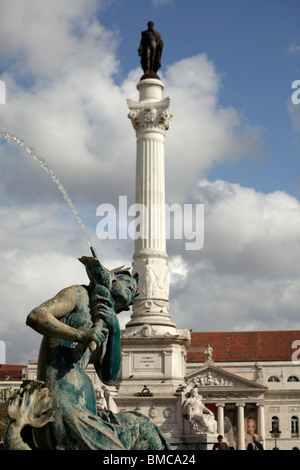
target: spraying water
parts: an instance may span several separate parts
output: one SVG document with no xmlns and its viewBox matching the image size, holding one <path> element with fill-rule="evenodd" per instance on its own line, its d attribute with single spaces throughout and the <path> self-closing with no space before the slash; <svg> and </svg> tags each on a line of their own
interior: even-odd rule
<svg viewBox="0 0 300 470">
<path fill-rule="evenodd" d="M 26 152 L 30 154 L 33 158 L 39 162 L 44 170 L 50 175 L 52 179 L 56 184 L 58 188 L 61 192 L 64 198 L 67 202 L 72 211 L 80 225 L 85 235 L 87 241 L 89 245 L 91 251 L 94 257 L 98 258 L 97 254 L 95 250 L 92 246 L 88 233 L 70 197 L 59 179 L 54 172 L 48 165 L 44 158 L 37 154 L 37 152 L 31 147 L 25 143 L 23 139 L 19 138 L 12 134 L 0 132 L 0 137 L 8 141 L 9 143 L 14 142 L 18 144 L 25 149 Z"/>
</svg>

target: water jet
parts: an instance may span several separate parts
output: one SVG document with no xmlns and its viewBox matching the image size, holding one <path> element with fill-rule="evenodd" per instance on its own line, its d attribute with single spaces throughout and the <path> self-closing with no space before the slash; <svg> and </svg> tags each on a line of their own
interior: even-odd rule
<svg viewBox="0 0 300 470">
<path fill-rule="evenodd" d="M 31 155 L 34 159 L 40 163 L 42 167 L 50 176 L 55 183 L 62 194 L 64 198 L 67 202 L 72 211 L 80 225 L 84 233 L 86 239 L 88 243 L 93 257 L 98 258 L 97 253 L 90 240 L 90 238 L 85 226 L 84 225 L 81 218 L 72 201 L 68 193 L 59 179 L 52 169 L 50 168 L 45 159 L 36 152 L 33 147 L 29 146 L 24 140 L 10 133 L 0 132 L 0 138 L 5 139 L 9 143 L 16 143 L 25 149 L 25 151 Z"/>
</svg>

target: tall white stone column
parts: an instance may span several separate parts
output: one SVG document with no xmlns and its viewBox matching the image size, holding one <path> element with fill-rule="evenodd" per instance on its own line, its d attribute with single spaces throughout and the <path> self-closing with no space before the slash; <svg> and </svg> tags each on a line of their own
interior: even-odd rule
<svg viewBox="0 0 300 470">
<path fill-rule="evenodd" d="M 245 404 L 242 404 L 240 403 L 236 405 L 238 408 L 238 450 L 245 450 L 245 442 L 244 415 L 244 410 Z"/>
<path fill-rule="evenodd" d="M 165 166 L 164 155 L 165 135 L 172 117 L 169 107 L 170 102 L 169 98 L 162 99 L 163 83 L 158 79 L 141 79 L 137 86 L 139 93 L 139 101 L 126 100 L 130 111 L 128 115 L 136 132 L 136 210 L 136 230 L 135 249 L 133 257 L 133 271 L 138 273 L 140 277 L 139 286 L 139 296 L 134 303 L 131 318 L 125 329 L 139 328 L 144 325 L 156 326 L 156 332 L 173 332 L 176 325 L 171 321 L 169 311 L 169 270 L 166 249 L 165 202 Z"/>
<path fill-rule="evenodd" d="M 217 430 L 218 434 L 224 435 L 224 412 L 225 404 L 217 404 Z"/>
<path fill-rule="evenodd" d="M 137 85 L 139 93 L 139 101 L 127 100 L 130 119 L 136 134 L 136 208 L 138 212 L 136 216 L 136 235 L 133 259 L 133 271 L 139 273 L 139 295 L 133 305 L 131 317 L 121 335 L 122 367 L 119 379 L 118 395 L 115 400 L 119 410 L 126 409 L 133 412 L 139 406 L 140 412 L 151 418 L 162 430 L 168 439 L 176 445 L 181 438 L 183 426 L 182 401 L 181 386 L 185 382 L 186 370 L 186 352 L 190 345 L 190 333 L 188 329 L 177 329 L 171 318 L 169 311 L 169 295 L 170 277 L 166 250 L 165 203 L 165 165 L 164 156 L 165 136 L 173 114 L 169 111 L 170 98 L 162 99 L 163 84 L 159 78 L 143 77 Z"/>
<path fill-rule="evenodd" d="M 257 404 L 258 410 L 258 429 L 260 442 L 265 446 L 265 422 L 264 405 L 263 403 L 259 403 Z"/>
</svg>

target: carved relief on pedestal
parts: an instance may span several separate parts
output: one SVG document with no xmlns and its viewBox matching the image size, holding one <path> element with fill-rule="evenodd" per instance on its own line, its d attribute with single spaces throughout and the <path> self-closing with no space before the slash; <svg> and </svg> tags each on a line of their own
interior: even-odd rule
<svg viewBox="0 0 300 470">
<path fill-rule="evenodd" d="M 156 102 L 150 102 L 146 103 L 142 102 L 136 102 L 130 99 L 127 100 L 127 103 L 130 110 L 128 117 L 131 121 L 133 126 L 136 131 L 144 128 L 155 127 L 164 130 L 164 131 L 169 129 L 171 120 L 174 114 L 169 110 L 170 98 L 165 98 L 164 100 Z"/>
<path fill-rule="evenodd" d="M 171 418 L 173 413 L 173 410 L 170 408 L 168 407 L 164 409 L 163 412 L 163 417 L 166 419 Z"/>
<path fill-rule="evenodd" d="M 151 419 L 152 419 L 156 418 L 157 414 L 157 411 L 155 406 L 153 404 L 150 409 L 148 414 Z"/>
<path fill-rule="evenodd" d="M 139 295 L 136 299 L 133 306 L 133 311 L 135 314 L 142 313 L 169 314 L 169 293 L 170 277 L 168 264 L 166 258 L 156 257 L 142 257 L 135 260 L 133 264 L 133 271 L 139 273 L 139 288 L 138 286 Z"/>
<path fill-rule="evenodd" d="M 133 312 L 137 314 L 142 313 L 148 314 L 149 313 L 157 314 L 159 313 L 161 314 L 165 314 L 169 315 L 169 302 L 166 300 L 158 301 L 160 300 L 138 300 L 134 303 L 133 308 Z M 147 314 L 147 321 L 151 322 L 150 321 L 149 316 Z"/>
<path fill-rule="evenodd" d="M 133 332 L 129 332 L 125 329 L 122 333 L 122 338 L 126 339 L 127 338 L 141 338 L 145 337 L 150 338 L 170 338 L 174 337 L 177 339 L 181 339 L 188 342 L 190 345 L 190 334 L 189 330 L 175 330 L 174 335 L 167 331 L 163 333 L 159 332 L 149 324 L 143 324 L 138 330 Z M 130 354 L 125 354 L 122 350 L 122 355 L 128 355 Z"/>
<path fill-rule="evenodd" d="M 140 298 L 162 299 L 167 300 L 169 297 L 169 291 L 170 277 L 168 264 L 164 258 L 142 258 L 137 260 L 133 264 L 133 271 L 139 273 L 139 290 Z"/>
</svg>

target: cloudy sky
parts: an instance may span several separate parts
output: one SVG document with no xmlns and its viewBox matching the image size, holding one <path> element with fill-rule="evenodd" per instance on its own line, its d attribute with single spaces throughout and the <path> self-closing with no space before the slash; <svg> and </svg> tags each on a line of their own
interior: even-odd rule
<svg viewBox="0 0 300 470">
<path fill-rule="evenodd" d="M 96 214 L 97 206 L 106 203 L 117 205 L 120 196 L 127 196 L 129 205 L 134 203 L 135 168 L 135 135 L 128 117 L 127 98 L 138 100 L 136 85 L 142 74 L 137 53 L 141 32 L 151 19 L 162 35 L 164 47 L 160 76 L 165 85 L 164 96 L 171 97 L 172 125 L 167 133 L 165 150 L 167 203 L 205 204 L 205 241 L 201 251 L 185 250 L 185 240 L 169 240 L 167 244 L 171 274 L 170 312 L 177 327 L 203 331 L 282 330 L 299 329 L 300 255 L 300 105 L 292 103 L 292 83 L 300 78 L 299 0 L 63 0 L 0 0 L 0 78 L 6 85 L 6 104 L 0 104 L 0 132 L 9 132 L 21 138 L 47 161 L 67 190 L 104 264 L 111 269 L 122 264 L 130 265 L 134 248 L 132 240 L 98 240 L 96 229 L 99 219 Z M 84 233 L 56 185 L 36 161 L 18 145 L 0 140 L 0 236 L 1 278 L 0 339 L 6 343 L 6 363 L 26 363 L 37 358 L 40 336 L 24 324 L 29 311 L 68 285 L 88 282 L 85 272 L 77 257 L 91 254 Z M 128 313 L 119 316 L 122 327 L 128 320 Z"/>
</svg>

